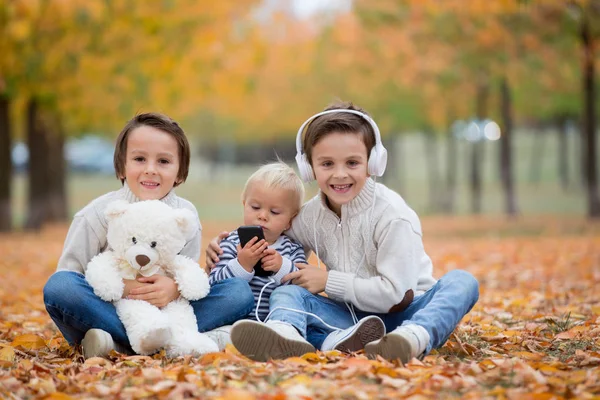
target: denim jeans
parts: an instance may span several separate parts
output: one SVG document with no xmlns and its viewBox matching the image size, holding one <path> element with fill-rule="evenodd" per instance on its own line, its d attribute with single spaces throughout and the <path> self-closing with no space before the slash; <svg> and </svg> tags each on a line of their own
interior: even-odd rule
<svg viewBox="0 0 600 400">
<path fill-rule="evenodd" d="M 118 316 L 114 305 L 101 299 L 95 295 L 92 288 L 86 280 L 84 275 L 70 271 L 60 271 L 53 274 L 49 279 L 44 288 L 44 302 L 48 313 L 70 345 L 79 344 L 88 330 L 94 328 L 102 329 L 110 334 L 116 342 L 130 347 L 125 329 Z M 199 300 L 190 302 L 194 310 L 199 331 L 203 332 L 232 323 L 247 316 L 251 311 L 254 305 L 254 298 L 251 290 L 247 282 L 238 278 L 232 278 L 218 282 L 212 286 L 209 295 Z"/>
<path fill-rule="evenodd" d="M 394 313 L 372 313 L 354 309 L 358 320 L 370 315 L 376 315 L 382 319 L 388 333 L 400 325 L 416 324 L 425 328 L 431 337 L 425 353 L 443 345 L 465 314 L 469 312 L 479 298 L 479 286 L 477 281 L 469 272 L 454 269 L 445 275 L 425 293 L 415 297 L 412 303 L 403 311 Z M 329 325 L 342 329 L 352 326 L 354 322 L 349 307 L 344 302 L 338 302 L 322 296 L 313 294 L 301 287 L 294 285 L 276 287 L 270 298 L 271 320 L 278 320 L 292 324 L 312 345 L 319 349 L 327 335 L 333 331 L 316 318 L 289 309 L 299 310 L 317 315 Z"/>
</svg>

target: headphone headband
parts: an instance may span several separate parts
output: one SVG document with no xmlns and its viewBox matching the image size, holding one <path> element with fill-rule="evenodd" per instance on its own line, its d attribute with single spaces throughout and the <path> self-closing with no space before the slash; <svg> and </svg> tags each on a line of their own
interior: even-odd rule
<svg viewBox="0 0 600 400">
<path fill-rule="evenodd" d="M 357 115 L 361 117 L 367 121 L 373 129 L 375 138 L 375 146 L 382 145 L 381 137 L 379 129 L 376 123 L 371 117 L 364 113 L 356 110 L 346 109 L 333 109 L 320 112 L 312 116 L 305 121 L 300 127 L 297 134 L 296 145 L 297 153 L 300 154 L 303 152 L 302 145 L 302 135 L 306 126 L 315 119 L 320 116 L 335 113 L 348 113 Z"/>
<path fill-rule="evenodd" d="M 375 140 L 375 144 L 370 153 L 369 158 L 367 171 L 369 175 L 376 176 L 382 176 L 386 168 L 387 160 L 387 151 L 382 143 L 379 128 L 373 119 L 365 113 L 356 110 L 346 109 L 333 109 L 317 113 L 306 120 L 300 127 L 297 134 L 296 143 L 297 154 L 296 155 L 296 160 L 300 176 L 304 182 L 309 182 L 315 178 L 312 168 L 302 148 L 302 135 L 306 126 L 316 118 L 323 115 L 335 113 L 346 113 L 358 115 L 368 122 L 373 129 Z"/>
</svg>

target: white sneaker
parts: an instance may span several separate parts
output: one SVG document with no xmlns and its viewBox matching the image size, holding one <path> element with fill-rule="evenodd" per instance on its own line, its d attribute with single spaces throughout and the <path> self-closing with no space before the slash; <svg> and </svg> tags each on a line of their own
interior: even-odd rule
<svg viewBox="0 0 600 400">
<path fill-rule="evenodd" d="M 128 354 L 131 352 L 126 347 L 116 343 L 108 332 L 100 329 L 89 329 L 86 333 L 81 343 L 84 357 L 87 359 L 93 357 L 107 357 L 112 349 L 123 354 Z"/>
<path fill-rule="evenodd" d="M 265 323 L 249 320 L 241 320 L 234 324 L 231 331 L 231 340 L 238 351 L 250 359 L 257 361 L 266 361 L 270 359 L 282 359 L 294 356 L 300 356 L 306 353 L 315 351 L 315 348 L 301 336 L 299 332 L 290 324 L 278 321 L 269 321 Z"/>
<path fill-rule="evenodd" d="M 379 355 L 388 360 L 399 359 L 405 364 L 413 358 L 422 356 L 426 349 L 430 339 L 430 336 L 426 329 L 421 326 L 414 324 L 401 326 L 386 335 L 381 339 L 370 343 L 365 346 L 365 352 L 370 358 L 374 358 Z"/>
<path fill-rule="evenodd" d="M 231 333 L 232 325 L 226 325 L 214 329 L 203 333 L 208 336 L 218 345 L 219 351 L 223 351 L 226 347 L 226 345 L 232 343 L 231 338 Z"/>
<path fill-rule="evenodd" d="M 347 353 L 355 352 L 364 349 L 366 344 L 382 338 L 385 334 L 385 326 L 382 320 L 376 316 L 369 316 L 362 319 L 356 324 L 346 329 L 333 331 L 325 339 L 321 347 L 322 351 L 336 350 Z"/>
</svg>

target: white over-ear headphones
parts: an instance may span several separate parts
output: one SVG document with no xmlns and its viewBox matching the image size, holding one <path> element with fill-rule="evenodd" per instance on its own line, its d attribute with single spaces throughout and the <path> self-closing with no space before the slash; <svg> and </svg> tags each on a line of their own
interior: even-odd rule
<svg viewBox="0 0 600 400">
<path fill-rule="evenodd" d="M 334 113 L 349 113 L 357 115 L 366 120 L 371 126 L 373 130 L 375 138 L 375 144 L 372 149 L 369 157 L 368 166 L 368 175 L 380 177 L 385 172 L 387 161 L 387 151 L 382 143 L 379 129 L 374 120 L 369 116 L 357 110 L 345 109 L 332 109 L 315 114 L 305 121 L 300 127 L 297 134 L 296 143 L 297 153 L 295 158 L 299 171 L 299 175 L 304 182 L 309 182 L 315 179 L 314 172 L 308 160 L 306 155 L 302 150 L 302 135 L 306 126 L 316 118 L 323 115 Z"/>
</svg>

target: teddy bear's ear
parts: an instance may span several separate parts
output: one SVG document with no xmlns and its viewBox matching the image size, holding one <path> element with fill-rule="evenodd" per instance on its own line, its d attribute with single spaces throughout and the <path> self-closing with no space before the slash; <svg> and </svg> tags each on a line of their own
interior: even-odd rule
<svg viewBox="0 0 600 400">
<path fill-rule="evenodd" d="M 197 219 L 195 215 L 192 211 L 185 209 L 175 209 L 174 212 L 175 216 L 175 220 L 179 228 L 184 235 L 188 239 L 192 238 L 196 232 L 198 228 L 198 223 Z"/>
<path fill-rule="evenodd" d="M 114 220 L 116 218 L 125 213 L 125 212 L 129 206 L 129 202 L 122 200 L 117 200 L 108 204 L 105 210 L 105 215 L 108 221 Z"/>
</svg>

